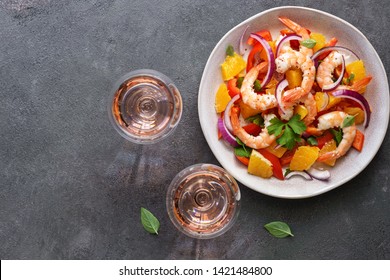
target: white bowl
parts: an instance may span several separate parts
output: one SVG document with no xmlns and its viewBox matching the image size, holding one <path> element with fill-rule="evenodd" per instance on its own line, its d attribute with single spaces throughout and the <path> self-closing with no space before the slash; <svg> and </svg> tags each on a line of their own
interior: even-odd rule
<svg viewBox="0 0 390 280">
<path fill-rule="evenodd" d="M 315 196 L 333 189 L 347 182 L 360 173 L 371 161 L 379 149 L 386 133 L 389 119 L 389 88 L 385 71 L 382 63 L 376 51 L 364 35 L 356 28 L 344 20 L 324 12 L 307 8 L 295 7 L 279 7 L 264 11 L 246 20 L 229 31 L 218 43 L 212 52 L 206 64 L 200 84 L 198 100 L 198 110 L 201 126 L 205 137 L 213 153 L 221 165 L 242 184 L 258 192 L 275 197 L 295 199 Z M 275 178 L 265 179 L 248 174 L 246 168 L 234 158 L 233 149 L 222 140 L 218 140 L 217 131 L 217 116 L 214 106 L 215 94 L 219 86 L 223 82 L 220 65 L 225 60 L 225 49 L 229 44 L 236 46 L 245 28 L 249 26 L 246 34 L 267 28 L 275 37 L 281 29 L 285 28 L 278 19 L 279 16 L 285 16 L 308 28 L 314 32 L 323 33 L 327 38 L 338 37 L 338 45 L 350 48 L 364 61 L 367 73 L 373 76 L 373 79 L 367 88 L 365 95 L 372 109 L 371 121 L 369 127 L 364 130 L 365 142 L 363 150 L 359 153 L 355 149 L 351 149 L 346 156 L 338 160 L 335 166 L 330 171 L 332 176 L 327 182 L 315 180 L 306 181 L 302 178 L 294 177 L 288 180 L 281 181 Z"/>
</svg>

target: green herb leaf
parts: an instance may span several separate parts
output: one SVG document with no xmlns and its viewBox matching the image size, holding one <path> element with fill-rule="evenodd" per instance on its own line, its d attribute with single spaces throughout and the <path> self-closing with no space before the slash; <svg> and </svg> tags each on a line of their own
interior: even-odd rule
<svg viewBox="0 0 390 280">
<path fill-rule="evenodd" d="M 347 79 L 348 80 L 346 80 L 348 85 L 351 84 L 351 83 L 354 79 L 355 78 L 355 74 L 353 73 L 351 73 Z"/>
<path fill-rule="evenodd" d="M 288 124 L 293 130 L 296 134 L 300 134 L 304 132 L 306 130 L 306 126 L 301 120 L 301 118 L 299 114 L 295 114 L 288 122 Z"/>
<path fill-rule="evenodd" d="M 277 143 L 285 147 L 290 150 L 295 146 L 296 142 L 299 142 L 301 139 L 299 135 L 295 134 L 293 130 L 288 126 L 286 126 L 284 132 L 281 137 L 277 139 Z"/>
<path fill-rule="evenodd" d="M 293 172 L 288 168 L 287 168 L 284 174 L 284 178 L 286 176 L 291 172 Z"/>
<path fill-rule="evenodd" d="M 257 115 L 255 115 L 248 118 L 246 120 L 255 124 L 262 127 L 264 126 L 264 121 L 263 117 L 259 114 Z"/>
<path fill-rule="evenodd" d="M 142 207 L 141 208 L 141 222 L 143 226 L 146 231 L 152 234 L 158 234 L 158 231 L 160 227 L 160 223 L 156 217 L 148 210 Z"/>
<path fill-rule="evenodd" d="M 348 127 L 352 125 L 353 125 L 353 124 L 355 121 L 355 116 L 352 116 L 348 115 L 348 116 L 344 118 L 342 125 L 342 128 Z"/>
<path fill-rule="evenodd" d="M 227 49 L 226 50 L 226 54 L 229 56 L 234 56 L 234 49 L 232 45 L 228 45 Z"/>
<path fill-rule="evenodd" d="M 343 134 L 342 130 L 338 130 L 332 129 L 330 130 L 333 135 L 337 145 L 338 146 L 342 140 L 343 136 Z"/>
<path fill-rule="evenodd" d="M 305 39 L 307 40 L 300 41 L 300 44 L 307 48 L 311 48 L 310 49 L 314 47 L 315 46 L 317 42 L 313 39 Z"/>
<path fill-rule="evenodd" d="M 276 118 L 271 119 L 270 122 L 272 124 L 267 127 L 267 132 L 268 130 L 269 134 L 274 134 L 275 136 L 279 136 L 282 132 L 283 129 L 285 125 L 285 123 L 280 120 L 279 119 L 275 117 Z"/>
<path fill-rule="evenodd" d="M 241 146 L 245 147 L 245 145 L 237 136 L 236 138 L 236 142 Z"/>
<path fill-rule="evenodd" d="M 261 88 L 261 83 L 260 81 L 256 79 L 254 83 L 254 87 L 253 87 L 255 92 L 257 92 L 261 91 L 262 87 Z"/>
<path fill-rule="evenodd" d="M 307 140 L 308 143 L 313 146 L 318 146 L 318 142 L 316 138 L 314 136 L 310 136 Z"/>
<path fill-rule="evenodd" d="M 267 127 L 268 132 L 277 136 L 282 135 L 277 139 L 277 143 L 285 147 L 290 150 L 294 147 L 297 142 L 301 141 L 300 135 L 306 130 L 306 126 L 300 119 L 300 114 L 295 115 L 286 123 L 276 118 L 270 120 L 271 125 Z"/>
<path fill-rule="evenodd" d="M 279 238 L 283 238 L 289 236 L 294 236 L 292 233 L 290 228 L 286 223 L 278 221 L 274 221 L 276 222 L 272 222 L 265 225 L 264 226 L 268 231 L 269 233 L 275 237 Z"/>
<path fill-rule="evenodd" d="M 240 77 L 237 79 L 236 86 L 239 88 L 241 88 L 244 78 L 245 77 Z"/>
<path fill-rule="evenodd" d="M 235 147 L 234 150 L 235 155 L 243 157 L 248 157 L 249 159 L 252 150 L 253 149 L 241 147 Z"/>
</svg>

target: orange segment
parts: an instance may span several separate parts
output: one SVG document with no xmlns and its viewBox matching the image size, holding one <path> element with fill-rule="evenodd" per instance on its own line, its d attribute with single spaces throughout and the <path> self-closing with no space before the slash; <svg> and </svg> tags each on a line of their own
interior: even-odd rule
<svg viewBox="0 0 390 280">
<path fill-rule="evenodd" d="M 364 63 L 362 60 L 358 60 L 353 62 L 352 62 L 347 65 L 346 66 L 346 71 L 348 74 L 349 75 L 354 74 L 354 77 L 353 82 L 356 82 L 366 77 L 366 73 Z M 360 93 L 364 93 L 366 88 L 367 87 L 363 87 L 359 92 Z"/>
<path fill-rule="evenodd" d="M 283 147 L 281 147 L 281 146 L 276 149 L 275 149 L 278 145 L 276 141 L 268 147 L 265 149 L 267 150 L 274 155 L 279 158 L 281 158 L 287 150 L 287 148 Z"/>
<path fill-rule="evenodd" d="M 258 114 L 262 112 L 261 110 L 257 110 L 250 107 L 244 103 L 243 103 L 240 99 L 239 104 L 241 110 L 240 112 L 244 119 L 245 119 Z"/>
<path fill-rule="evenodd" d="M 264 178 L 270 178 L 273 174 L 273 168 L 272 163 L 268 160 L 261 154 L 255 150 L 252 150 L 252 152 L 249 160 L 248 171 L 250 174 Z"/>
<path fill-rule="evenodd" d="M 358 107 L 345 107 L 344 110 L 346 113 L 352 116 L 355 116 L 355 123 L 356 125 L 361 124 L 364 122 L 365 117 L 364 113 L 362 109 Z"/>
<path fill-rule="evenodd" d="M 299 114 L 301 120 L 307 116 L 308 112 L 307 108 L 301 104 L 298 104 L 294 109 L 294 114 Z"/>
<path fill-rule="evenodd" d="M 298 148 L 293 157 L 290 164 L 290 170 L 295 171 L 299 171 L 308 170 L 317 159 L 318 158 L 320 149 L 318 147 L 302 146 Z"/>
<path fill-rule="evenodd" d="M 229 80 L 233 78 L 246 68 L 246 63 L 244 59 L 239 54 L 235 53 L 233 54 L 235 55 L 231 56 L 227 55 L 224 62 L 221 65 L 222 74 L 223 78 L 225 81 Z"/>
<path fill-rule="evenodd" d="M 291 89 L 301 86 L 302 81 L 303 77 L 302 72 L 300 69 L 290 69 L 286 71 L 286 78 L 288 82 L 288 88 Z"/>
<path fill-rule="evenodd" d="M 313 50 L 314 54 L 316 52 L 325 46 L 326 42 L 326 39 L 324 35 L 320 33 L 316 33 L 312 32 L 311 34 L 310 32 L 310 38 L 315 40 L 316 42 L 315 46 L 314 46 Z"/>
<path fill-rule="evenodd" d="M 230 94 L 229 96 L 228 90 L 226 84 L 222 83 L 218 89 L 218 90 L 215 97 L 215 108 L 217 113 L 220 113 L 224 111 L 227 105 L 231 99 Z"/>
<path fill-rule="evenodd" d="M 328 141 L 321 149 L 319 153 L 319 157 L 320 156 L 328 152 L 335 150 L 337 148 L 336 143 L 337 142 L 333 139 L 329 141 Z M 336 159 L 332 159 L 334 160 L 330 160 L 323 162 L 326 164 L 330 166 L 334 166 L 336 161 Z"/>
</svg>

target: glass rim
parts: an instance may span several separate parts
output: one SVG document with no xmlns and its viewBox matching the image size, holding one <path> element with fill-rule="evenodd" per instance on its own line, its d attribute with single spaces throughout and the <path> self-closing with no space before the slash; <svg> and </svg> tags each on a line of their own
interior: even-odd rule
<svg viewBox="0 0 390 280">
<path fill-rule="evenodd" d="M 181 119 L 182 115 L 183 108 L 182 99 L 180 92 L 174 83 L 169 77 L 162 73 L 156 70 L 150 69 L 139 69 L 128 72 L 120 77 L 114 84 L 111 89 L 109 96 L 108 95 L 107 109 L 109 120 L 112 125 L 117 132 L 124 138 L 129 141 L 138 144 L 154 144 L 164 139 L 173 133 Z M 172 116 L 175 116 L 175 118 L 171 117 L 167 126 L 162 130 L 160 132 L 149 137 L 136 137 L 122 128 L 115 119 L 113 115 L 112 106 L 117 92 L 121 85 L 135 77 L 141 75 L 145 77 L 151 77 L 157 79 L 162 82 L 171 97 L 175 102 L 175 106 L 173 108 Z M 180 106 L 176 106 L 177 102 Z"/>
<path fill-rule="evenodd" d="M 170 184 L 167 191 L 166 196 L 166 206 L 169 218 L 175 227 L 181 232 L 190 237 L 198 239 L 211 239 L 219 236 L 223 234 L 229 230 L 235 223 L 239 215 L 240 209 L 241 194 L 239 186 L 237 182 L 232 175 L 229 174 L 226 170 L 219 166 L 213 164 L 207 163 L 198 163 L 185 168 L 175 175 Z M 183 227 L 179 221 L 175 216 L 173 209 L 173 195 L 179 184 L 183 180 L 195 171 L 196 172 L 209 172 L 215 174 L 215 171 L 210 170 L 210 167 L 220 172 L 217 174 L 226 178 L 229 183 L 229 187 L 231 188 L 234 195 L 235 205 L 233 211 L 232 217 L 226 224 L 214 231 L 210 233 L 199 232 L 188 230 L 184 227 Z"/>
</svg>

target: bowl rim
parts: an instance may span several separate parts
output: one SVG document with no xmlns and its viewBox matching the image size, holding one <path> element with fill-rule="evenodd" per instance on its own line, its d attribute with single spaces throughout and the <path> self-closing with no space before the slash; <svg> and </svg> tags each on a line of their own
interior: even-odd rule
<svg viewBox="0 0 390 280">
<path fill-rule="evenodd" d="M 326 12 L 311 8 L 299 6 L 279 6 L 263 11 L 248 18 L 230 29 L 218 42 L 210 54 L 203 71 L 198 93 L 198 115 L 202 131 L 207 143 L 220 164 L 226 170 L 238 181 L 245 186 L 255 191 L 272 197 L 290 199 L 300 199 L 312 197 L 325 193 L 342 185 L 354 178 L 366 168 L 373 159 L 379 150 L 383 142 L 387 132 L 389 122 L 389 118 L 386 118 L 382 124 L 382 132 L 378 133 L 377 137 L 381 139 L 375 147 L 370 146 L 371 153 L 367 155 L 366 159 L 359 169 L 359 170 L 345 176 L 344 178 L 333 183 L 328 184 L 327 186 L 316 191 L 305 194 L 288 195 L 278 194 L 257 189 L 245 183 L 245 178 L 241 178 L 241 176 L 236 174 L 232 168 L 226 164 L 223 164 L 224 160 L 215 150 L 216 149 L 212 144 L 208 136 L 207 126 L 202 115 L 203 109 L 201 105 L 203 88 L 205 87 L 206 71 L 212 59 L 219 50 L 220 46 L 227 37 L 241 27 L 256 19 L 265 15 L 265 14 L 283 10 L 303 10 L 315 13 L 319 13 L 323 15 L 334 19 L 351 28 L 366 40 L 365 44 L 367 44 L 372 49 L 372 53 L 376 58 L 379 63 L 379 67 L 385 80 L 387 92 L 387 98 L 389 95 L 389 88 L 387 76 L 383 63 L 375 49 L 365 35 L 357 28 L 345 20 Z M 385 115 L 389 116 L 390 101 L 388 97 Z"/>
</svg>

